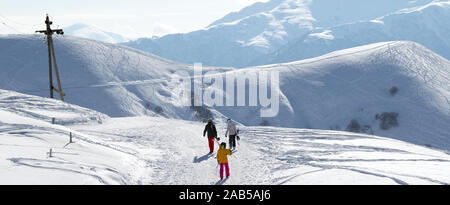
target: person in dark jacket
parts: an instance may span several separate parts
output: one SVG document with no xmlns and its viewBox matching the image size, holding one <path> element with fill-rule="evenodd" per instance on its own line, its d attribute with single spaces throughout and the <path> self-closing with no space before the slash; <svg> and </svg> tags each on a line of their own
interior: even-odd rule
<svg viewBox="0 0 450 205">
<path fill-rule="evenodd" d="M 210 153 L 213 153 L 214 149 L 214 139 L 217 138 L 217 132 L 216 128 L 211 119 L 209 121 L 208 119 L 208 124 L 206 125 L 203 133 L 204 138 L 207 132 L 209 146 L 210 150 Z"/>
</svg>

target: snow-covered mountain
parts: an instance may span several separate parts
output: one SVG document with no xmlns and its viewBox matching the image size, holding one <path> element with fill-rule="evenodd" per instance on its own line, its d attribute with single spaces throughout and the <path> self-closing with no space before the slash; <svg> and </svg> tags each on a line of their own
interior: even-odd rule
<svg viewBox="0 0 450 205">
<path fill-rule="evenodd" d="M 377 1 L 363 0 L 302 0 L 271 0 L 264 2 L 259 2 L 244 8 L 237 12 L 233 12 L 214 22 L 207 27 L 209 27 L 225 23 L 229 23 L 261 13 L 273 12 L 274 9 L 289 8 L 282 13 L 289 14 L 290 18 L 297 16 L 302 14 L 292 9 L 303 5 L 307 7 L 314 19 L 313 23 L 315 26 L 324 27 L 332 26 L 345 23 L 368 20 L 394 12 L 400 9 L 424 5 L 433 1 L 431 0 L 419 0 L 415 1 L 401 0 L 394 1 L 382 0 Z"/>
<path fill-rule="evenodd" d="M 232 13 L 214 22 L 208 28 L 184 34 L 173 34 L 157 38 L 141 38 L 124 44 L 128 46 L 153 53 L 162 57 L 180 62 L 187 63 L 201 62 L 206 65 L 217 66 L 247 67 L 251 65 L 265 65 L 272 56 L 277 54 L 280 48 L 284 48 L 302 39 L 307 37 L 318 29 L 331 27 L 343 24 L 361 21 L 367 21 L 384 16 L 404 8 L 413 8 L 425 5 L 433 1 L 429 0 L 412 1 L 406 0 L 389 1 L 389 0 L 376 1 L 346 0 L 348 1 L 334 0 L 273 0 L 263 3 L 259 2 L 243 9 L 241 11 Z M 425 18 L 417 21 L 405 17 L 401 19 L 408 22 L 413 21 L 418 25 L 415 30 L 407 30 L 408 34 L 413 31 L 416 37 L 412 39 L 401 37 L 405 35 L 400 35 L 396 38 L 383 38 L 382 41 L 423 39 L 419 43 L 431 48 L 427 43 L 431 41 L 435 44 L 439 43 L 439 39 L 427 39 L 428 35 L 421 32 L 423 28 L 427 28 L 426 23 L 434 21 L 438 24 L 444 24 L 448 21 L 446 17 L 449 12 L 448 7 L 444 10 L 432 15 L 424 15 L 420 13 L 418 18 Z M 442 28 L 432 27 L 433 31 L 441 35 L 448 33 L 446 27 Z M 340 46 L 341 49 L 357 46 L 348 42 L 347 46 Z M 374 43 L 373 40 L 359 45 Z M 388 33 L 395 37 L 396 33 Z M 361 37 L 367 33 L 360 33 Z M 322 36 L 326 36 L 325 32 Z"/>
<path fill-rule="evenodd" d="M 109 43 L 120 43 L 125 42 L 130 40 L 130 39 L 119 34 L 111 32 L 109 32 L 95 26 L 83 24 L 82 23 L 78 23 L 73 25 L 63 28 L 66 35 L 70 35 L 78 37 L 86 38 L 94 40 L 101 41 Z"/>
<path fill-rule="evenodd" d="M 198 184 L 202 185 L 363 184 L 450 184 L 450 63 L 446 54 L 450 45 L 447 37 L 450 2 L 423 0 L 371 1 L 349 0 L 273 0 L 263 3 L 257 3 L 238 12 L 231 13 L 202 30 L 186 34 L 175 34 L 160 38 L 142 39 L 128 44 L 146 50 L 148 46 L 171 58 L 190 63 L 199 61 L 207 64 L 234 65 L 240 69 L 229 67 L 203 67 L 203 75 L 193 77 L 193 66 L 165 59 L 137 49 L 110 43 L 120 37 L 86 25 L 76 25 L 65 30 L 81 36 L 54 36 L 56 57 L 66 102 L 45 98 L 49 95 L 47 47 L 44 35 L 0 35 L 0 184 Z M 226 133 L 225 119 L 230 118 L 237 122 L 240 138 L 237 148 L 229 158 L 231 178 L 220 182 L 215 155 L 208 153 L 207 140 L 202 135 L 205 124 L 200 121 L 214 117 L 220 138 Z M 199 93 L 182 93 L 186 80 L 203 92 L 223 101 L 230 88 L 234 91 L 232 102 L 245 101 L 245 106 L 186 106 L 182 100 L 199 99 Z M 260 112 L 270 107 L 261 103 L 261 96 L 279 97 L 279 101 L 269 106 L 280 112 L 274 117 L 261 118 Z M 263 78 L 250 78 L 266 72 L 275 73 L 278 78 L 270 80 L 269 94 L 265 96 L 261 82 Z M 18 29 L 0 20 L 0 32 L 12 33 L 4 29 Z M 255 95 L 259 98 L 253 107 L 252 99 L 237 98 L 242 90 L 246 98 Z M 304 60 L 251 67 L 245 65 L 296 60 Z M 243 84 L 245 89 L 228 86 Z M 412 41 L 387 41 L 392 39 Z"/>
<path fill-rule="evenodd" d="M 173 77 L 173 73 L 180 71 L 193 72 L 192 66 L 185 65 L 164 59 L 147 53 L 123 46 L 69 36 L 58 36 L 54 38 L 57 61 L 59 67 L 63 91 L 68 95 L 64 98 L 67 102 L 96 110 L 114 117 L 121 116 L 162 115 L 174 118 L 189 119 L 195 120 L 190 107 L 184 107 L 170 102 L 174 96 L 173 91 L 177 85 L 169 84 Z M 37 35 L 9 35 L 0 37 L 0 64 L 2 65 L 0 78 L 1 82 L 0 88 L 47 97 L 49 96 L 47 47 L 44 36 Z M 214 70 L 221 71 L 231 70 L 229 68 L 214 68 Z M 208 72 L 208 67 L 203 69 Z M 58 98 L 56 92 L 54 97 Z"/>
<path fill-rule="evenodd" d="M 336 131 L 293 129 L 269 127 L 239 127 L 242 131 L 237 151 L 229 159 L 231 175 L 227 181 L 219 181 L 216 158 L 207 154 L 206 140 L 199 135 L 204 128 L 202 123 L 155 117 L 104 118 L 100 125 L 97 121 L 61 125 L 60 123 L 52 124 L 47 119 L 54 114 L 64 115 L 68 121 L 77 122 L 79 116 L 96 118 L 100 113 L 84 108 L 48 99 L 26 95 L 10 91 L 0 90 L 1 103 L 0 114 L 0 184 L 136 184 L 179 185 L 251 185 L 340 184 L 450 184 L 450 155 L 445 152 L 386 138 L 368 135 Z M 223 133 L 225 126 L 219 123 L 218 132 Z M 69 133 L 73 135 L 73 143 L 69 143 Z M 36 112 L 40 115 L 29 115 Z M 14 106 L 19 102 L 21 106 Z M 74 120 L 68 120 L 72 116 Z"/>
<path fill-rule="evenodd" d="M 55 43 L 63 90 L 67 93 L 66 101 L 78 105 L 96 110 L 114 117 L 149 115 L 188 120 L 198 120 L 201 113 L 222 119 L 228 116 L 244 125 L 251 126 L 264 124 L 283 127 L 346 130 L 370 133 L 394 138 L 422 145 L 426 145 L 450 150 L 450 143 L 448 122 L 450 122 L 449 104 L 450 94 L 450 62 L 419 44 L 410 42 L 385 42 L 334 52 L 320 57 L 296 62 L 241 69 L 206 67 L 203 72 L 216 71 L 217 75 L 238 76 L 265 71 L 278 71 L 280 76 L 280 97 L 279 114 L 273 118 L 259 118 L 261 106 L 251 107 L 214 107 L 206 110 L 197 110 L 182 105 L 178 96 L 181 83 L 173 78 L 176 71 L 193 72 L 192 66 L 177 63 L 126 47 L 73 37 L 57 37 Z M 46 45 L 40 35 L 0 37 L 0 61 L 1 65 L 0 88 L 48 97 L 48 82 Z M 213 86 L 202 84 L 203 89 L 212 93 L 225 90 L 214 90 Z"/>
<path fill-rule="evenodd" d="M 367 21 L 361 21 L 332 27 L 316 29 L 309 34 L 292 41 L 275 52 L 254 61 L 255 64 L 277 63 L 309 58 L 325 54 L 330 52 L 347 48 L 379 42 L 395 40 L 405 40 L 417 42 L 423 45 L 446 58 L 450 60 L 450 38 L 448 37 L 450 32 L 450 24 L 447 23 L 450 21 L 450 1 L 445 2 L 434 2 L 427 5 L 409 9 L 405 9 L 385 16 Z"/>
<path fill-rule="evenodd" d="M 315 58 L 284 64 L 278 64 L 242 69 L 228 73 L 226 75 L 247 76 L 264 71 L 279 71 L 280 95 L 280 101 L 279 114 L 273 118 L 259 118 L 258 114 L 261 107 L 216 107 L 219 112 L 246 125 L 254 125 L 267 124 L 275 126 L 301 128 L 324 129 L 351 130 L 355 127 L 358 132 L 373 133 L 380 136 L 386 136 L 418 144 L 450 149 L 450 127 L 446 125 L 450 124 L 450 62 L 417 43 L 400 41 L 378 43 L 334 52 Z"/>
</svg>

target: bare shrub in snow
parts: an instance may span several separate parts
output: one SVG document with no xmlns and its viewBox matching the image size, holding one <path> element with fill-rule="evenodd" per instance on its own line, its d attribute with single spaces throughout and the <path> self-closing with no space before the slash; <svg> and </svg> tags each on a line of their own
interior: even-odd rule
<svg viewBox="0 0 450 205">
<path fill-rule="evenodd" d="M 195 98 L 197 98 L 200 96 L 195 96 L 193 92 L 191 92 L 191 109 L 195 111 L 195 117 L 199 120 L 203 122 L 207 122 L 210 119 L 214 119 L 214 115 L 210 109 L 210 108 L 204 105 L 200 106 L 195 106 L 195 102 L 194 104 Z"/>
<path fill-rule="evenodd" d="M 163 112 L 163 108 L 160 106 L 155 106 L 153 110 L 154 112 L 158 114 L 162 114 Z"/>
<path fill-rule="evenodd" d="M 397 127 L 399 126 L 398 119 L 399 114 L 394 112 L 388 113 L 387 112 L 380 114 L 378 118 L 380 121 L 380 129 L 385 130 L 387 130 L 393 127 Z"/>
<path fill-rule="evenodd" d="M 350 132 L 352 132 L 359 133 L 361 128 L 361 127 L 357 120 L 353 119 L 347 127 L 346 130 Z"/>
<path fill-rule="evenodd" d="M 197 119 L 203 122 L 207 122 L 210 119 L 214 119 L 214 115 L 213 114 L 210 110 L 209 107 L 205 106 L 193 106 L 191 107 L 195 112 L 196 110 L 196 114 L 195 115 Z"/>
<path fill-rule="evenodd" d="M 365 133 L 369 134 L 374 135 L 374 133 L 372 127 L 368 125 L 364 125 L 366 126 L 363 126 L 360 130 L 361 133 Z"/>
<path fill-rule="evenodd" d="M 266 120 L 264 120 L 258 125 L 263 126 L 270 126 L 270 123 Z"/>
<path fill-rule="evenodd" d="M 145 102 L 145 107 L 146 109 L 150 109 L 151 107 L 151 105 L 148 101 L 146 104 Z"/>
<path fill-rule="evenodd" d="M 395 86 L 393 87 L 389 90 L 389 92 L 391 96 L 394 96 L 398 93 L 399 89 Z"/>
</svg>

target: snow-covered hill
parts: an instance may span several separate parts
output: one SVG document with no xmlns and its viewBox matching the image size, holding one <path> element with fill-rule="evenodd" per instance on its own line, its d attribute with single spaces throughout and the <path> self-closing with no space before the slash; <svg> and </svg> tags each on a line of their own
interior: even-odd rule
<svg viewBox="0 0 450 205">
<path fill-rule="evenodd" d="M 188 120 L 199 120 L 199 114 L 206 114 L 205 119 L 212 117 L 221 118 L 230 117 L 243 125 L 252 126 L 266 124 L 274 126 L 298 128 L 349 130 L 362 132 L 399 139 L 421 145 L 425 145 L 450 150 L 449 126 L 450 118 L 450 82 L 450 65 L 449 61 L 418 44 L 410 42 L 388 42 L 369 45 L 335 52 L 316 58 L 296 62 L 241 69 L 206 67 L 204 71 L 217 71 L 218 75 L 241 76 L 262 71 L 276 71 L 280 73 L 280 98 L 279 114 L 273 118 L 259 118 L 260 106 L 253 107 L 249 106 L 217 107 L 206 110 L 196 110 L 181 104 L 179 98 L 180 82 L 173 79 L 175 71 L 186 71 L 192 74 L 192 66 L 177 63 L 126 47 L 73 37 L 58 37 L 55 42 L 63 89 L 67 93 L 66 102 L 96 110 L 114 117 L 149 115 Z M 48 97 L 48 82 L 46 46 L 42 36 L 8 36 L 0 38 L 0 62 L 3 66 L 0 77 L 0 88 Z M 215 93 L 211 86 L 204 84 L 202 89 Z"/>
<path fill-rule="evenodd" d="M 67 116 L 77 113 L 97 114 L 84 108 L 42 98 L 2 90 L 2 105 L 0 111 L 0 184 L 156 184 L 160 185 L 187 184 L 199 185 L 230 184 L 240 185 L 303 184 L 450 184 L 450 155 L 445 152 L 382 137 L 336 131 L 293 129 L 269 127 L 239 127 L 242 132 L 237 151 L 229 158 L 231 174 L 230 180 L 219 182 L 218 170 L 214 155 L 207 155 L 208 150 L 206 139 L 201 136 L 204 127 L 201 123 L 154 117 L 108 118 L 100 124 L 95 122 L 69 125 L 50 124 L 45 117 L 36 115 L 32 116 L 27 113 L 56 113 Z M 219 136 L 224 133 L 224 124 L 218 124 Z M 70 131 L 73 135 L 73 143 L 68 144 Z M 17 107 L 13 104 L 22 98 L 22 105 Z M 51 147 L 53 156 L 48 155 Z"/>
<path fill-rule="evenodd" d="M 122 36 L 122 35 L 111 32 L 105 31 L 102 29 L 95 26 L 83 24 L 82 23 L 79 23 L 63 28 L 66 35 L 70 35 L 78 37 L 86 38 L 99 41 L 110 43 L 120 43 L 125 42 L 130 40 L 130 39 Z"/>
<path fill-rule="evenodd" d="M 450 40 L 449 36 L 450 28 L 449 20 L 450 22 L 450 1 L 445 2 L 435 2 L 422 6 L 409 9 L 405 9 L 385 16 L 366 21 L 362 21 L 331 27 L 323 28 L 312 30 L 310 34 L 297 38 L 273 53 L 255 60 L 254 64 L 261 64 L 287 62 L 314 57 L 338 50 L 372 43 L 396 40 L 404 40 L 413 41 L 421 44 L 450 60 Z"/>
<path fill-rule="evenodd" d="M 387 0 L 377 1 L 345 0 L 272 0 L 264 3 L 260 2 L 228 15 L 216 21 L 204 29 L 184 34 L 173 34 L 157 38 L 143 38 L 123 44 L 131 47 L 150 52 L 162 57 L 180 62 L 187 63 L 201 62 L 206 65 L 215 66 L 229 66 L 241 68 L 253 65 L 264 65 L 272 62 L 288 62 L 276 60 L 292 55 L 302 57 L 296 54 L 281 52 L 295 43 L 311 35 L 324 38 L 328 37 L 326 28 L 362 21 L 367 21 L 387 15 L 401 9 L 419 7 L 431 2 L 431 0 L 412 1 L 408 0 L 399 0 L 393 1 Z M 449 8 L 443 8 L 438 12 L 420 12 L 414 17 L 398 14 L 397 21 L 393 26 L 400 26 L 402 21 L 415 26 L 407 29 L 387 29 L 386 33 L 376 41 L 366 37 L 369 33 L 362 29 L 356 30 L 342 30 L 343 37 L 354 33 L 360 37 L 351 36 L 345 39 L 350 41 L 340 41 L 339 47 L 335 46 L 341 49 L 383 41 L 402 40 L 414 40 L 432 49 L 437 48 L 431 45 L 440 44 L 441 38 L 432 38 L 436 36 L 444 37 L 448 32 L 448 26 L 440 27 L 448 22 Z M 325 53 L 315 53 L 316 49 L 320 50 L 335 51 L 324 43 L 304 50 L 311 58 Z M 438 48 L 447 48 L 434 50 L 444 56 L 449 49 L 445 43 Z M 362 37 L 358 44 L 351 43 Z M 289 60 L 300 60 L 305 58 L 291 59 Z M 277 59 L 272 58 L 275 54 Z M 434 24 L 428 25 L 431 21 Z M 435 35 L 428 35 L 435 32 Z M 301 45 L 297 48 L 302 49 Z"/>
<path fill-rule="evenodd" d="M 174 83 L 169 84 L 172 80 L 173 74 L 177 71 L 193 72 L 192 66 L 185 65 L 164 59 L 147 53 L 123 46 L 86 39 L 68 36 L 63 37 L 57 36 L 55 40 L 56 57 L 60 71 L 63 91 L 68 94 L 64 99 L 70 103 L 96 110 L 114 117 L 121 116 L 161 115 L 167 117 L 196 120 L 191 108 L 181 106 L 171 102 L 176 95 L 172 93 L 178 84 Z M 0 61 L 1 67 L 0 88 L 47 97 L 49 96 L 47 47 L 44 36 L 36 35 L 7 35 L 0 37 Z M 224 71 L 231 70 L 231 68 L 204 68 L 205 71 L 211 70 Z M 54 97 L 58 98 L 56 92 Z"/>
<path fill-rule="evenodd" d="M 54 119 L 54 123 L 62 125 L 66 125 L 90 123 L 101 123 L 105 120 L 110 119 L 107 115 L 91 110 L 74 105 L 65 103 L 58 100 L 23 94 L 12 91 L 0 90 L 0 109 L 26 117 L 43 121 L 50 122 Z"/>
<path fill-rule="evenodd" d="M 400 41 L 379 43 L 339 51 L 315 58 L 284 64 L 278 64 L 242 69 L 228 73 L 228 75 L 247 75 L 264 71 L 279 72 L 280 94 L 280 103 L 279 114 L 273 118 L 260 118 L 258 114 L 261 107 L 215 107 L 219 112 L 246 125 L 253 125 L 268 124 L 273 126 L 320 129 L 352 130 L 362 132 L 399 139 L 417 144 L 437 147 L 450 150 L 450 88 L 450 62 L 417 43 Z"/>
<path fill-rule="evenodd" d="M 78 124 L 88 124 L 94 127 L 108 120 L 108 116 L 91 110 L 49 99 L 17 93 L 10 91 L 0 90 L 0 180 L 0 184 L 126 184 L 132 182 L 132 177 L 128 174 L 130 170 L 134 170 L 133 164 L 138 160 L 125 150 L 109 145 L 98 138 L 85 135 L 64 126 Z M 74 143 L 70 143 L 70 133 L 72 133 Z M 55 124 L 49 119 L 56 117 Z M 52 149 L 52 153 L 50 157 L 50 149 Z"/>
</svg>

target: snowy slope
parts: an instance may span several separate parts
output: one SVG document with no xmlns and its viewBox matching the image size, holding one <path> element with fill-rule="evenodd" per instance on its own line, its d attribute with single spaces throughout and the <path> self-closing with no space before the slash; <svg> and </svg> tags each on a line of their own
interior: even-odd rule
<svg viewBox="0 0 450 205">
<path fill-rule="evenodd" d="M 429 0 L 423 0 L 417 1 L 403 0 L 389 1 L 391 0 L 374 1 L 348 0 L 344 1 L 338 0 L 272 0 L 265 3 L 260 2 L 245 8 L 238 12 L 232 13 L 213 23 L 208 27 L 200 30 L 184 34 L 173 34 L 157 38 L 143 38 L 123 44 L 131 47 L 150 52 L 162 57 L 180 62 L 187 63 L 201 62 L 206 65 L 215 66 L 229 66 L 241 68 L 253 65 L 265 65 L 278 50 L 306 37 L 318 29 L 361 21 L 366 21 L 383 16 L 401 9 L 419 6 L 432 2 Z M 433 21 L 444 24 L 448 21 L 444 14 L 438 14 L 431 16 L 419 15 L 426 20 L 417 21 L 401 18 L 408 22 L 412 21 L 425 28 L 427 22 Z M 431 28 L 442 34 L 446 33 L 445 28 L 435 26 Z M 423 35 L 416 29 L 414 34 L 420 39 L 425 39 L 430 36 Z M 399 40 L 413 40 L 415 39 L 392 38 L 385 38 L 384 41 Z M 439 43 L 439 39 L 428 39 L 434 43 Z M 373 43 L 373 41 L 368 41 L 358 45 Z M 348 44 L 346 48 L 354 47 L 354 44 Z M 398 33 L 388 33 L 395 37 Z"/>
<path fill-rule="evenodd" d="M 28 118 L 36 119 L 48 122 L 52 122 L 52 118 L 55 118 L 55 123 L 64 125 L 73 124 L 96 123 L 101 123 L 109 118 L 107 115 L 91 110 L 74 105 L 65 103 L 58 100 L 23 94 L 12 91 L 0 90 L 0 109 L 10 112 L 15 113 Z"/>
<path fill-rule="evenodd" d="M 400 41 L 379 43 L 339 51 L 315 58 L 284 64 L 277 64 L 237 70 L 226 74 L 237 76 L 265 71 L 279 72 L 280 80 L 280 112 L 275 118 L 259 118 L 261 106 L 253 107 L 215 107 L 220 113 L 248 126 L 264 124 L 275 126 L 301 128 L 346 130 L 352 120 L 356 120 L 360 127 L 357 131 L 399 139 L 417 144 L 437 147 L 450 150 L 450 89 L 450 62 L 417 43 Z M 385 123 L 392 123 L 393 127 L 384 127 Z M 215 89 L 208 87 L 211 92 Z"/>
<path fill-rule="evenodd" d="M 255 60 L 257 64 L 262 63 L 264 64 L 286 62 L 314 57 L 338 50 L 378 42 L 397 40 L 404 40 L 413 41 L 421 44 L 450 60 L 450 38 L 447 37 L 450 30 L 450 26 L 448 22 L 450 19 L 450 1 L 445 2 L 435 2 L 422 6 L 409 9 L 405 9 L 388 15 L 366 21 L 363 21 L 331 27 L 316 29 L 309 34 L 292 41 L 278 50 L 274 53 Z"/>
<path fill-rule="evenodd" d="M 168 117 L 187 119 L 194 119 L 192 110 L 188 107 L 184 107 L 170 102 L 175 101 L 173 92 L 179 85 L 175 82 L 169 85 L 176 71 L 194 72 L 192 66 L 186 65 L 163 59 L 154 55 L 123 46 L 81 38 L 66 36 L 62 37 L 58 36 L 55 40 L 56 56 L 62 83 L 63 90 L 67 95 L 64 99 L 70 103 L 96 110 L 114 117 L 123 116 L 160 115 Z M 0 71 L 0 88 L 45 97 L 49 97 L 48 84 L 48 68 L 47 47 L 44 36 L 38 35 L 6 35 L 0 37 L 0 63 L 2 67 Z M 204 68 L 205 71 L 211 70 L 224 71 L 231 70 L 231 68 Z M 162 112 L 155 113 L 159 108 Z M 55 98 L 59 97 L 55 92 Z"/>
<path fill-rule="evenodd" d="M 78 23 L 64 28 L 63 29 L 66 35 L 68 35 L 85 38 L 110 43 L 119 43 L 128 41 L 131 40 L 116 33 L 105 31 L 102 29 L 95 26 L 83 24 L 82 23 Z"/>
<path fill-rule="evenodd" d="M 0 90 L 1 101 L 0 114 L 0 184 L 122 184 L 131 183 L 132 177 L 127 173 L 135 167 L 131 166 L 138 160 L 126 150 L 106 144 L 97 138 L 85 135 L 63 126 L 59 124 L 88 124 L 95 126 L 99 124 L 97 120 L 109 120 L 106 115 L 88 109 L 35 96 L 24 95 L 15 92 Z M 51 124 L 50 117 L 57 117 L 56 124 Z M 69 133 L 73 134 L 73 143 L 69 144 Z M 52 157 L 48 154 L 52 148 Z"/>
<path fill-rule="evenodd" d="M 242 140 L 238 142 L 238 149 L 230 158 L 231 178 L 224 182 L 218 182 L 218 171 L 214 156 L 205 155 L 208 151 L 206 139 L 201 136 L 204 127 L 202 123 L 154 117 L 107 118 L 100 124 L 95 122 L 79 124 L 55 125 L 50 124 L 45 116 L 32 115 L 28 112 L 44 112 L 77 117 L 74 113 L 85 113 L 86 117 L 99 115 L 94 111 L 51 100 L 2 90 L 2 105 L 0 111 L 0 184 L 157 184 L 161 185 L 186 184 L 216 185 L 227 184 L 247 185 L 252 184 L 417 184 L 450 184 L 450 157 L 448 153 L 377 136 L 334 131 L 295 129 L 268 127 L 240 127 Z M 218 124 L 219 136 L 224 133 L 224 124 Z M 70 131 L 74 136 L 74 143 L 68 144 Z M 14 105 L 21 98 L 21 106 Z M 48 153 L 52 147 L 52 158 Z"/>
<path fill-rule="evenodd" d="M 95 127 L 83 125 L 72 127 L 76 130 L 106 139 L 112 143 L 133 147 L 139 151 L 139 158 L 145 160 L 146 167 L 152 170 L 151 174 L 144 176 L 142 184 L 153 184 L 174 185 L 178 184 L 209 185 L 221 184 L 232 185 L 285 184 L 449 184 L 450 180 L 449 170 L 450 156 L 444 152 L 414 145 L 399 141 L 375 136 L 333 131 L 292 129 L 268 127 L 239 127 L 242 131 L 237 151 L 229 158 L 231 178 L 224 182 L 219 182 L 217 163 L 215 157 L 208 154 L 207 140 L 201 136 L 204 125 L 199 123 L 158 118 L 137 117 L 133 118 L 117 118 Z M 219 137 L 224 133 L 225 125 L 218 125 Z"/>
<path fill-rule="evenodd" d="M 204 68 L 204 71 L 217 71 L 220 75 L 241 76 L 245 73 L 255 73 L 266 70 L 280 72 L 280 112 L 276 117 L 264 119 L 259 117 L 261 107 L 216 107 L 209 111 L 218 118 L 230 117 L 243 125 L 252 126 L 264 124 L 283 127 L 346 130 L 352 120 L 357 120 L 361 132 L 403 140 L 408 142 L 450 150 L 449 127 L 450 86 L 449 61 L 418 44 L 410 42 L 388 42 L 369 45 L 335 52 L 317 58 L 284 64 L 255 67 L 237 70 L 230 68 Z M 65 37 L 56 39 L 57 58 L 61 70 L 63 89 L 67 94 L 66 101 L 84 107 L 96 110 L 114 117 L 149 115 L 188 120 L 198 120 L 195 111 L 189 107 L 181 105 L 177 94 L 180 87 L 180 82 L 172 79 L 172 73 L 182 70 L 192 73 L 192 67 L 170 61 L 125 47 L 72 37 Z M 46 50 L 42 36 L 7 36 L 0 39 L 2 45 L 0 62 L 3 66 L 0 77 L 0 88 L 48 97 Z M 389 121 L 384 116 L 393 113 L 397 120 L 398 127 L 387 128 L 380 126 Z M 395 87 L 399 91 L 392 96 L 389 91 Z M 205 91 L 215 91 L 207 85 L 203 85 Z"/>
</svg>

